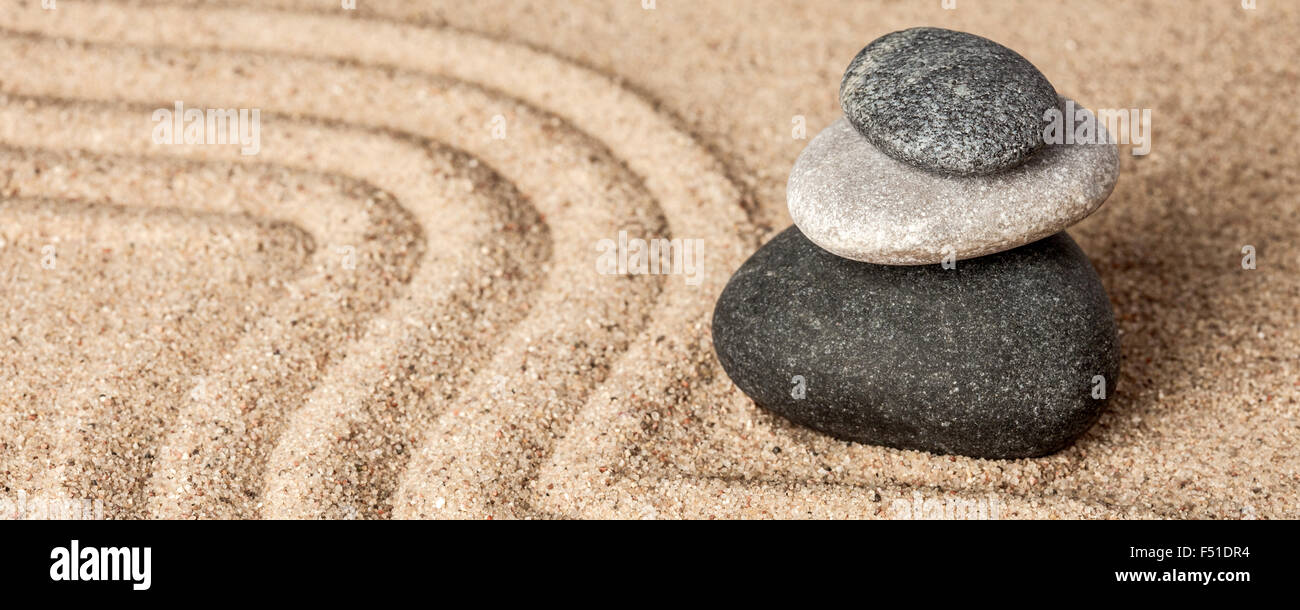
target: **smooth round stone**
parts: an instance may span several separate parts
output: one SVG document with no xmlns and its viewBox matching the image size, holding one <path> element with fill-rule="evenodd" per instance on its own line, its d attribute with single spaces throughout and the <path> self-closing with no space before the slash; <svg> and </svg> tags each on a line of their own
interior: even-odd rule
<svg viewBox="0 0 1300 610">
<path fill-rule="evenodd" d="M 1089 260 L 1065 232 L 1013 250 L 957 264 L 955 268 L 871 265 L 829 255 L 792 226 L 759 250 L 731 278 L 715 307 L 712 328 L 715 352 L 731 380 L 762 408 L 840 439 L 905 449 L 988 458 L 1038 457 L 1063 448 L 1093 424 L 1114 392 L 1121 355 L 1109 300 Z"/>
<path fill-rule="evenodd" d="M 894 158 L 928 170 L 959 175 L 991 174 L 1019 165 L 1043 144 L 1044 113 L 1056 105 L 1057 95 L 1049 81 L 1021 55 L 993 41 L 967 33 L 935 28 L 915 28 L 884 35 L 861 50 L 846 70 L 840 89 L 841 108 L 854 126 L 884 152 Z"/>
<path fill-rule="evenodd" d="M 1096 211 L 1111 193 L 1119 176 L 1118 149 L 1105 134 L 1094 140 L 1103 144 L 1055 144 L 1044 147 L 1027 162 L 1011 170 L 988 176 L 958 177 L 923 171 L 885 155 L 842 118 L 818 134 L 801 153 L 792 170 L 787 187 L 788 209 L 796 225 L 816 244 L 840 256 L 864 262 L 895 265 L 916 265 L 942 262 L 947 255 L 958 260 L 982 256 L 1016 247 L 1059 232 Z M 1103 134 L 1104 126 L 1089 118 Z"/>
</svg>

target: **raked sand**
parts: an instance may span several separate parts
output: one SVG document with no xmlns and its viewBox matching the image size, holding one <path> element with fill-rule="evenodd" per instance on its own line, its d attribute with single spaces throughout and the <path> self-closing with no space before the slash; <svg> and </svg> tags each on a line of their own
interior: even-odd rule
<svg viewBox="0 0 1300 610">
<path fill-rule="evenodd" d="M 182 2 L 58 2 L 54 11 L 31 0 L 0 2 L 0 391 L 0 502 L 99 499 L 108 518 L 638 518 L 907 517 L 922 513 L 1034 518 L 1300 518 L 1300 179 L 1296 57 L 1300 6 L 1264 0 L 1252 11 L 1224 1 L 1163 3 L 958 0 L 955 11 L 933 2 L 656 1 L 438 2 L 359 0 L 355 12 L 328 1 Z M 933 24 L 982 34 L 1022 52 L 1064 93 L 1090 108 L 1151 109 L 1150 155 L 1135 157 L 1122 145 L 1122 177 L 1108 204 L 1070 232 L 1094 260 L 1119 317 L 1125 363 L 1110 410 L 1075 446 L 1041 460 L 987 461 L 841 443 L 791 425 L 757 408 L 727 380 L 711 351 L 711 306 L 731 273 L 757 247 L 788 224 L 784 178 L 807 139 L 837 118 L 840 72 L 860 47 L 884 32 Z M 180 100 L 189 108 L 259 109 L 260 149 L 244 156 L 237 145 L 156 143 L 152 115 Z M 682 275 L 597 274 L 598 242 L 629 235 L 702 240 L 698 285 Z M 1256 269 L 1241 268 L 1246 245 L 1256 249 Z"/>
</svg>

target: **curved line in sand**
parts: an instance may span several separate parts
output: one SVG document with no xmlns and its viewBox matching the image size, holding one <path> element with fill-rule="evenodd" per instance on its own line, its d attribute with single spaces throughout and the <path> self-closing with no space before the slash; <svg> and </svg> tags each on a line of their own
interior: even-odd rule
<svg viewBox="0 0 1300 610">
<path fill-rule="evenodd" d="M 81 197 L 37 196 L 7 194 L 0 214 L 19 217 L 10 221 L 13 225 L 31 226 L 51 218 L 82 218 L 85 222 L 85 235 L 60 234 L 61 239 L 85 242 L 105 239 L 117 225 L 145 219 L 170 228 L 161 235 L 136 236 L 131 244 L 136 245 L 153 237 L 161 242 L 175 241 L 175 234 L 182 232 L 191 225 L 248 225 L 259 231 L 277 230 L 290 234 L 293 241 L 301 245 L 305 255 L 315 251 L 314 238 L 311 233 L 290 222 L 270 221 L 243 213 L 187 209 L 173 206 L 135 206 L 104 200 L 93 200 Z M 0 141 L 0 168 L 15 157 L 39 158 L 40 150 L 10 148 Z"/>
<path fill-rule="evenodd" d="M 396 28 L 446 32 L 506 47 L 524 50 L 535 56 L 546 56 L 600 79 L 630 95 L 660 118 L 671 124 L 673 131 L 689 135 L 693 147 L 698 147 L 719 167 L 715 169 L 738 194 L 736 201 L 750 224 L 757 224 L 758 202 L 753 190 L 738 176 L 742 173 L 735 168 L 743 162 L 726 152 L 702 134 L 660 97 L 623 76 L 558 49 L 548 47 L 524 40 L 513 39 L 486 31 L 479 31 L 441 22 L 432 21 L 417 15 L 398 18 L 387 16 L 366 5 L 359 5 L 346 20 Z M 293 17 L 309 16 L 340 20 L 338 11 L 320 8 L 259 6 L 228 0 L 135 0 L 139 5 L 166 8 L 197 7 Z M 757 237 L 737 236 L 748 241 L 752 249 L 762 244 Z M 100 0 L 107 4 L 122 4 L 133 0 Z M 498 88 L 508 91 L 515 87 L 502 84 Z M 347 59 L 346 54 L 338 54 L 339 59 Z M 768 231 L 772 227 L 759 227 Z"/>
<path fill-rule="evenodd" d="M 619 92 L 618 86 L 601 77 L 588 75 L 585 79 L 577 79 L 580 86 L 575 88 L 582 93 L 591 93 L 590 83 L 593 78 L 597 85 L 595 94 L 620 100 L 604 105 L 593 103 L 596 119 L 602 118 L 601 111 L 613 109 L 611 120 L 596 126 L 591 130 L 599 135 L 614 148 L 621 144 L 626 151 L 629 166 L 641 170 L 650 169 L 646 182 L 653 192 L 657 187 L 672 196 L 665 200 L 678 204 L 673 206 L 685 216 L 683 223 L 690 228 L 701 228 L 702 236 L 715 238 L 725 257 L 722 262 L 725 269 L 738 263 L 743 253 L 733 232 L 723 231 L 720 236 L 716 229 L 738 224 L 736 218 L 726 213 L 727 201 L 741 201 L 743 197 L 726 179 L 715 180 L 716 173 L 700 172 L 701 167 L 717 166 L 716 160 L 709 159 L 709 155 L 698 150 L 692 152 L 690 136 L 672 128 L 671 122 L 656 114 L 656 109 L 652 107 L 646 108 L 640 101 Z M 711 298 L 693 298 L 699 295 L 681 295 L 681 290 L 673 290 L 678 297 L 673 300 L 674 304 L 693 312 L 695 315 L 677 316 L 671 320 L 657 324 L 652 332 L 643 334 L 638 349 L 645 355 L 653 355 L 655 350 L 648 340 L 661 330 L 677 334 L 683 330 L 683 325 L 700 324 L 704 316 L 711 307 Z M 654 159 L 656 155 L 640 153 L 636 145 L 647 141 L 658 142 L 660 151 L 669 150 L 675 153 L 687 153 L 676 155 L 685 171 L 673 172 L 671 167 L 653 167 L 653 161 L 648 167 L 646 162 Z M 617 373 L 617 383 L 604 392 L 612 398 L 617 398 L 618 387 L 636 386 L 644 382 L 642 371 L 622 370 Z M 697 194 L 709 199 L 720 200 L 723 205 L 714 210 L 705 208 L 704 218 L 692 218 L 697 210 L 695 201 Z M 578 112 L 587 105 L 570 101 L 551 101 L 558 113 L 567 110 L 571 113 Z M 554 83 L 535 85 L 524 97 L 544 97 L 551 95 L 545 89 Z M 501 79 L 510 80 L 514 70 L 486 71 L 489 76 L 497 76 Z M 690 183 L 691 175 L 697 173 L 703 177 L 703 183 L 695 187 L 684 185 L 679 182 Z M 484 454 L 491 454 L 493 442 L 488 436 L 483 436 Z M 566 410 L 571 416 L 582 408 L 569 405 Z M 655 130 L 656 125 L 668 122 L 668 130 Z M 650 127 L 638 133 L 629 133 L 628 129 L 644 128 L 647 123 Z M 463 33 L 452 36 L 461 39 L 469 38 L 472 43 L 472 36 Z M 693 346 L 688 349 L 693 354 L 701 353 L 700 346 Z M 517 63 L 526 68 L 528 61 L 506 63 Z M 493 461 L 492 456 L 483 455 L 487 462 Z M 467 71 L 475 72 L 475 67 L 464 67 Z M 434 432 L 429 439 L 436 440 L 438 434 Z M 515 79 L 511 82 L 516 85 L 522 81 Z M 437 56 L 434 52 L 423 57 Z M 478 423 L 490 422 L 485 418 Z M 672 178 L 685 178 L 677 182 Z M 483 74 L 483 70 L 477 70 L 477 74 Z M 707 355 L 707 347 L 703 351 Z M 539 420 L 534 417 L 530 421 Z"/>
<path fill-rule="evenodd" d="M 887 486 L 876 502 L 870 503 L 863 510 L 861 497 L 855 494 L 859 489 L 855 485 L 803 481 L 747 480 L 716 476 L 686 476 L 654 478 L 635 487 L 627 479 L 610 486 L 639 502 L 604 504 L 604 518 L 640 519 L 738 519 L 757 513 L 776 519 L 858 519 L 864 517 L 890 519 L 961 519 L 974 517 L 948 517 L 924 516 L 927 511 L 981 509 L 992 519 L 1015 518 L 1020 511 L 1031 510 L 1042 503 L 1042 498 L 1036 495 L 986 490 L 955 491 L 930 487 Z M 1175 517 L 1174 513 L 1133 507 L 1116 507 L 1093 499 L 1065 497 L 1056 505 L 1061 511 L 1055 518 L 1087 517 L 1096 518 L 1157 519 Z M 580 504 L 574 513 L 580 516 L 590 516 L 595 503 L 589 500 Z M 791 505 L 799 507 L 796 511 L 788 511 Z M 902 511 L 895 505 L 902 501 Z"/>
<path fill-rule="evenodd" d="M 604 236 L 613 235 L 616 231 L 618 227 L 618 222 L 612 222 L 596 235 Z M 559 166 L 573 171 L 574 164 L 571 163 Z M 576 311 L 568 311 L 568 317 L 571 317 L 582 312 L 574 310 Z M 598 157 L 595 155 L 588 155 L 588 159 L 591 161 L 595 161 Z M 541 173 L 542 177 L 549 175 L 553 177 L 555 172 Z M 586 255 L 579 255 L 572 257 L 576 259 L 586 258 Z M 627 199 L 627 197 L 620 197 L 619 200 L 622 201 Z M 649 205 L 653 206 L 653 201 L 649 201 Z M 624 195 L 631 195 L 631 193 L 624 193 Z M 164 454 L 164 461 L 166 458 L 166 454 Z M 594 238 L 591 242 L 585 242 L 590 243 L 594 242 Z M 567 206 L 567 201 L 563 205 Z M 633 180 L 634 184 L 637 181 Z M 579 252 L 582 250 L 579 247 Z"/>
<path fill-rule="evenodd" d="M 273 218 L 310 229 L 316 241 L 323 244 L 342 243 L 364 244 L 368 236 L 401 248 L 380 256 L 367 256 L 364 250 L 357 258 L 361 278 L 381 275 L 415 263 L 423 244 L 403 255 L 407 242 L 423 239 L 407 211 L 394 204 L 390 195 L 366 183 L 342 176 L 262 163 L 257 165 L 204 162 L 155 156 L 125 155 L 121 151 L 131 149 L 130 142 L 95 141 L 94 123 L 106 124 L 103 104 L 98 108 L 102 119 L 87 121 L 92 125 L 77 125 L 75 117 L 95 116 L 95 105 L 87 103 L 55 105 L 60 111 L 77 106 L 78 114 L 56 113 L 58 117 L 38 116 L 50 112 L 49 104 L 27 113 L 28 120 L 8 122 L 36 126 L 34 140 L 45 138 L 72 144 L 63 151 L 76 156 L 54 157 L 49 149 L 42 153 L 35 142 L 27 142 L 27 153 L 47 156 L 52 162 L 70 170 L 58 176 L 62 183 L 30 184 L 26 187 L 63 195 L 94 190 L 107 171 L 137 189 L 114 196 L 119 205 L 133 196 L 142 197 L 146 206 L 153 197 L 165 197 L 170 205 L 188 205 L 192 210 L 234 208 L 258 217 Z M 338 183 L 342 200 L 354 202 L 352 211 L 330 212 L 331 198 L 313 198 L 310 206 L 283 206 L 269 188 L 240 193 L 211 182 L 198 193 L 168 190 L 168 185 L 177 178 L 197 177 L 201 171 L 216 169 L 220 178 L 234 178 L 236 174 L 249 174 L 258 182 L 284 184 L 286 176 L 305 176 L 322 181 L 323 187 Z M 347 284 L 320 281 L 319 273 L 303 278 L 287 278 L 285 285 L 290 292 L 307 293 L 342 290 L 341 297 L 349 292 Z M 121 363 L 106 362 L 103 370 L 84 370 L 79 376 L 84 383 L 69 384 L 69 389 L 112 386 L 103 380 Z M 310 265 L 338 273 L 337 255 L 326 248 L 314 248 Z M 81 473 L 66 478 L 122 482 L 122 473 Z M 48 472 L 42 489 L 48 489 L 66 477 L 60 467 Z M 76 456 L 82 443 L 72 438 L 63 449 Z M 113 154 L 89 154 L 77 149 L 78 143 Z M 22 141 L 20 134 L 0 134 L 7 142 Z M 388 258 L 392 264 L 382 267 L 371 263 L 377 258 Z M 265 190 L 267 197 L 260 201 L 255 196 Z M 335 221 L 352 219 L 352 227 Z M 64 127 L 61 134 L 49 118 Z M 138 453 L 154 453 L 152 446 Z M 205 354 L 215 359 L 219 354 Z"/>
<path fill-rule="evenodd" d="M 525 298 L 538 287 L 538 270 L 550 260 L 553 244 L 548 227 L 512 184 L 493 180 L 491 170 L 478 168 L 491 175 L 474 177 L 475 193 L 497 190 L 494 199 L 518 202 L 505 208 L 515 213 L 498 221 L 505 229 L 522 233 L 518 252 L 493 252 L 498 267 L 479 271 L 471 265 L 455 269 L 462 281 L 448 282 L 441 276 L 446 270 L 423 266 L 407 291 L 393 301 L 383 315 L 372 322 L 365 335 L 344 348 L 349 356 L 331 368 L 303 405 L 292 412 L 266 463 L 262 515 L 272 518 L 350 518 L 385 515 L 394 471 L 403 468 L 408 454 L 403 447 L 377 442 L 365 452 L 349 447 L 349 438 L 358 434 L 368 438 L 401 438 L 407 429 L 428 427 L 428 419 L 442 412 L 428 403 L 446 402 L 459 393 L 464 370 L 476 367 L 501 339 L 501 330 L 514 324 L 523 316 L 505 303 Z M 368 506 L 337 507 L 317 496 L 345 482 L 369 500 Z M 482 279 L 494 280 L 496 296 L 468 303 Z M 474 323 L 443 330 L 441 323 L 470 317 Z M 367 481 L 353 481 L 362 468 L 369 475 Z M 467 175 L 476 169 L 466 166 Z"/>
<path fill-rule="evenodd" d="M 500 213 L 493 213 L 492 215 L 503 221 L 515 220 L 517 225 L 523 226 L 523 217 L 527 217 L 531 221 L 536 219 L 536 215 L 528 205 L 526 201 L 517 196 L 517 192 L 507 201 L 502 201 L 507 209 Z M 474 170 L 478 175 L 481 180 L 482 184 L 488 187 L 480 190 L 485 193 L 492 194 L 497 191 L 508 190 L 508 188 L 500 186 L 496 181 L 489 179 L 493 174 L 489 169 L 484 166 Z M 428 270 L 434 270 L 433 275 L 437 275 L 441 272 L 459 273 L 467 270 L 454 265 L 426 265 L 418 272 L 429 276 Z M 415 210 L 420 214 L 424 215 L 423 224 L 432 224 L 437 221 L 439 215 L 446 215 L 447 210 L 440 210 L 436 208 L 428 211 L 423 211 L 423 207 L 429 206 L 423 206 Z M 398 152 L 391 151 L 384 155 L 383 163 L 394 167 L 394 171 L 399 171 L 405 169 L 401 164 L 397 163 L 401 156 Z M 513 252 L 508 254 L 515 255 L 522 255 L 527 257 L 539 251 L 538 247 L 522 244 L 527 247 L 520 247 L 518 252 Z M 320 210 L 313 210 L 309 208 L 303 208 L 301 211 L 306 215 L 298 220 L 306 222 L 318 215 Z M 317 146 L 313 148 L 312 153 L 318 156 L 322 154 L 322 148 L 328 150 L 328 146 L 324 147 L 320 146 L 321 142 L 316 142 Z M 358 210 L 359 214 L 355 213 L 351 216 L 367 216 L 363 205 Z M 545 229 L 540 222 L 530 223 L 533 227 Z M 487 275 L 494 270 L 489 267 L 485 267 L 481 270 Z M 350 240 L 354 242 L 359 243 L 363 240 L 363 236 L 358 235 L 356 239 Z M 514 283 L 514 278 L 507 278 L 501 283 Z M 463 247 L 476 250 L 474 242 Z M 321 125 L 310 123 L 303 123 L 308 127 L 318 127 Z M 419 138 L 410 137 L 404 139 L 419 141 L 423 141 Z M 491 257 L 486 257 L 489 261 L 498 259 L 495 255 Z M 65 104 L 60 105 L 65 109 L 74 104 Z M 139 116 L 144 117 L 148 116 L 146 112 L 140 112 Z M 432 142 L 424 141 L 428 146 L 435 146 Z M 477 164 L 477 160 L 469 159 L 469 163 Z M 462 161 L 466 160 L 463 154 L 458 153 Z M 545 237 L 546 231 L 543 230 L 539 234 Z M 86 129 L 85 133 L 92 133 L 92 130 Z M 375 133 L 376 136 L 385 136 L 381 133 Z M 113 123 L 113 121 L 100 121 L 106 123 Z M 36 131 L 44 133 L 46 131 L 38 129 Z M 541 250 L 545 250 L 547 246 L 543 245 Z M 527 210 L 521 214 L 518 210 Z M 44 100 L 48 105 L 50 100 Z M 429 304 L 436 308 L 436 304 Z M 382 220 L 382 218 L 378 218 L 375 220 Z M 337 145 L 333 148 L 340 148 Z M 359 130 L 353 129 L 354 132 Z M 31 124 L 30 120 L 27 124 Z"/>
<path fill-rule="evenodd" d="M 518 422 L 476 411 L 470 414 L 471 423 L 460 425 L 440 421 L 429 435 L 428 448 L 415 465 L 430 475 L 423 479 L 408 469 L 401 516 L 449 514 L 444 508 L 461 506 L 492 510 L 495 505 L 503 507 L 501 514 L 530 515 L 540 508 L 560 514 L 572 514 L 573 502 L 558 502 L 558 494 L 545 495 L 540 488 L 554 484 L 572 484 L 580 476 L 592 476 L 621 453 L 617 434 L 597 435 L 593 444 L 575 434 L 556 440 L 575 425 L 566 421 L 575 419 L 581 428 L 602 425 L 615 431 L 624 426 L 634 431 L 639 423 L 637 413 L 630 414 L 624 406 L 636 392 L 661 392 L 682 381 L 641 369 L 658 360 L 662 362 L 666 350 L 680 350 L 693 359 L 708 360 L 708 345 L 672 345 L 692 325 L 708 325 L 706 316 L 712 304 L 710 299 L 700 299 L 675 289 L 671 282 L 665 288 L 664 305 L 675 313 L 656 319 L 625 357 L 621 358 L 594 396 L 588 396 L 583 407 L 570 403 L 584 394 L 568 392 L 561 408 L 548 413 L 537 413 L 537 404 L 547 405 L 546 392 L 530 394 L 526 400 L 496 399 L 519 412 L 532 406 L 534 414 L 519 416 Z M 703 184 L 719 173 L 707 150 L 702 154 L 686 130 L 674 128 L 674 121 L 663 117 L 660 110 L 633 95 L 625 98 L 618 83 L 600 75 L 568 73 L 575 79 L 561 79 L 563 85 L 579 84 L 574 90 L 582 93 L 547 90 L 556 83 L 539 83 L 520 77 L 516 71 L 531 61 L 499 62 L 501 58 L 490 51 L 501 46 L 516 50 L 499 53 L 510 61 L 520 59 L 519 44 L 497 41 L 482 42 L 484 37 L 464 32 L 455 32 L 442 38 L 456 39 L 448 45 L 465 44 L 480 49 L 465 66 L 447 66 L 440 64 L 437 44 L 423 54 L 388 54 L 384 49 L 364 48 L 364 41 L 346 41 L 348 37 L 322 37 L 338 48 L 318 49 L 316 53 L 341 57 L 345 63 L 354 55 L 366 56 L 374 64 L 421 69 L 449 70 L 454 75 L 460 70 L 476 73 L 462 77 L 516 93 L 538 107 L 549 107 L 571 122 L 581 122 L 588 131 L 607 143 L 636 172 L 644 176 L 647 188 L 657 194 L 674 192 L 673 177 L 684 176 L 705 167 Z M 645 135 L 615 123 L 630 120 L 634 126 L 644 119 L 651 125 L 668 123 L 663 133 L 685 135 L 687 153 L 681 157 L 688 161 L 702 161 L 702 165 L 665 163 L 655 168 L 654 154 L 642 154 L 633 143 L 646 141 Z M 436 443 L 444 434 L 469 433 L 477 450 L 472 456 L 470 467 L 457 474 L 446 468 L 448 455 L 440 455 Z M 286 42 L 267 39 L 265 33 L 284 29 L 268 28 L 260 32 L 234 32 L 233 38 L 252 48 L 284 46 L 313 49 L 311 42 L 302 39 L 303 32 L 289 31 L 296 40 Z M 377 29 L 395 33 L 395 37 L 373 36 L 397 46 L 423 46 L 409 39 L 442 35 L 389 22 L 376 24 L 370 19 L 371 34 Z M 678 225 L 695 226 L 690 217 L 679 218 L 675 202 L 691 200 L 689 187 L 684 198 L 661 197 L 676 235 L 691 236 Z M 322 24 L 326 31 L 343 32 L 346 27 L 336 22 L 368 21 L 331 17 L 311 19 L 308 35 L 320 36 Z M 548 453 L 555 457 L 543 464 L 539 480 L 531 465 L 520 471 L 505 462 L 529 455 L 522 463 L 540 460 Z M 527 361 L 527 357 L 498 357 L 494 371 Z M 498 437 L 529 444 L 525 450 L 504 450 Z M 723 225 L 736 220 L 721 209 L 707 210 Z M 439 490 L 458 485 L 463 487 L 450 502 Z M 609 103 L 582 104 L 581 95 L 594 94 Z M 649 340 L 661 332 L 670 337 L 668 346 L 654 344 Z M 744 193 L 731 183 L 721 190 L 735 192 L 735 201 L 744 201 Z M 548 62 L 536 48 L 523 47 L 533 60 Z M 510 426 L 521 423 L 530 429 L 514 438 Z M 626 480 L 619 487 L 631 494 L 644 493 Z M 220 31 L 220 16 L 206 22 L 209 31 Z M 724 234 L 718 241 L 728 250 L 736 236 Z M 180 40 L 175 45 L 195 50 L 205 50 L 188 40 Z M 483 392 L 497 386 L 479 381 L 471 389 Z M 726 204 L 729 197 L 712 193 L 706 198 Z M 244 12 L 265 15 L 269 13 L 245 8 L 233 18 L 237 21 Z M 601 110 L 610 110 L 615 122 L 602 121 Z M 735 266 L 743 255 L 725 258 L 724 264 Z M 468 484 L 488 479 L 492 484 L 471 489 Z M 153 36 L 152 28 L 138 28 L 139 36 Z M 669 137 L 661 152 L 678 145 Z M 515 377 L 514 382 L 533 383 L 526 377 Z M 189 36 L 190 32 L 178 34 L 165 33 L 161 36 Z M 555 419 L 558 425 L 535 425 Z M 614 469 L 615 479 L 627 473 Z M 225 11 L 227 24 L 234 11 Z M 523 482 L 532 488 L 520 493 Z M 679 401 L 690 392 L 674 395 Z M 281 20 L 286 13 L 273 13 Z M 702 236 L 713 237 L 717 234 L 706 232 Z M 678 166 L 686 171 L 674 171 Z"/>
<path fill-rule="evenodd" d="M 22 394 L 4 393 L 5 411 L 21 405 L 30 435 L 0 452 L 0 472 L 6 473 L 7 485 L 54 497 L 95 497 L 95 493 L 64 494 L 64 488 L 95 490 L 110 487 L 133 474 L 148 474 L 138 460 L 153 450 L 147 439 L 153 422 L 168 412 L 139 413 L 140 398 L 125 388 L 150 387 L 148 399 L 165 402 L 172 383 L 148 370 L 157 353 L 189 353 L 172 369 L 197 374 L 211 358 L 220 355 L 192 349 L 186 339 L 194 324 L 151 334 L 156 317 L 129 315 L 141 306 L 112 304 L 116 288 L 135 271 L 169 286 L 166 280 L 196 270 L 193 259 L 181 263 L 172 253 L 190 247 L 217 253 L 248 252 L 264 263 L 257 278 L 221 269 L 196 291 L 172 291 L 143 310 L 164 316 L 196 319 L 227 305 L 205 288 L 222 288 L 249 278 L 248 302 L 255 302 L 269 295 L 250 284 L 296 275 L 315 250 L 313 237 L 294 224 L 237 213 L 172 207 L 170 201 L 103 200 L 78 189 L 107 170 L 129 181 L 129 172 L 102 158 L 79 164 L 53 152 L 0 146 L 0 170 L 7 170 L 0 222 L 7 230 L 6 260 L 22 264 L 23 242 L 56 245 L 57 266 L 28 272 L 5 273 L 4 301 L 17 320 L 24 320 L 23 310 L 55 323 L 14 328 L 4 335 L 20 346 L 21 362 L 7 358 L 40 381 L 20 386 Z M 86 298 L 80 307 L 65 305 L 56 295 L 79 293 Z M 36 471 L 28 470 L 50 452 L 59 457 Z M 92 332 L 109 326 L 120 343 Z M 83 450 L 91 443 L 103 451 L 97 457 Z M 263 250 L 284 255 L 284 261 L 263 257 Z M 137 263 L 152 260 L 163 264 L 146 270 Z M 165 167 L 165 162 L 153 158 L 150 168 Z M 99 273 L 79 274 L 87 265 Z M 129 234 L 129 244 L 115 240 Z M 139 417 L 120 417 L 134 410 Z M 102 472 L 110 462 L 113 473 Z M 107 315 L 91 319 L 102 309 Z"/>
</svg>

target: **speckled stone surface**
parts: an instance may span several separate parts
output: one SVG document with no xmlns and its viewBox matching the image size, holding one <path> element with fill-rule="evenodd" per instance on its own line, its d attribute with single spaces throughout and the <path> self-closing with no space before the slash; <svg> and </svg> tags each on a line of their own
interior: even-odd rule
<svg viewBox="0 0 1300 610">
<path fill-rule="evenodd" d="M 884 35 L 861 50 L 846 70 L 840 89 L 841 106 L 849 121 L 885 153 L 899 160 L 934 171 L 959 175 L 989 174 L 1017 166 L 1043 145 L 1042 127 L 1044 113 L 1056 104 L 1057 94 L 1048 80 L 1025 58 L 996 42 L 971 34 L 936 28 L 914 28 Z"/>
<path fill-rule="evenodd" d="M 796 161 L 787 185 L 787 201 L 791 218 L 810 240 L 833 253 L 858 261 L 896 265 L 937 264 L 950 252 L 959 260 L 1003 251 L 1057 233 L 1094 212 L 1112 192 L 1120 171 L 1116 144 L 1056 144 L 1045 147 L 1024 164 L 1005 172 L 987 176 L 958 177 L 931 173 L 887 157 L 842 118 L 815 136 Z"/>
<path fill-rule="evenodd" d="M 893 447 L 989 458 L 1037 457 L 1063 448 L 1092 425 L 1114 392 L 1120 359 L 1117 333 L 1109 301 L 1089 260 L 1065 232 L 1013 250 L 957 264 L 955 268 L 875 265 L 846 260 L 823 251 L 792 226 L 759 250 L 730 279 L 715 308 L 712 331 L 716 354 L 731 380 L 761 407 L 840 439 Z M 1105 378 L 1105 399 L 1093 398 L 1097 374 Z M 797 398 L 795 376 L 803 376 L 803 399 Z"/>
</svg>

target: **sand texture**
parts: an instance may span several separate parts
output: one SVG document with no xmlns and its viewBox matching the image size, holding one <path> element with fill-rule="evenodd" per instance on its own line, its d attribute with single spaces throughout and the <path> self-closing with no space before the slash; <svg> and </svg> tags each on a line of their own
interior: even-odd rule
<svg viewBox="0 0 1300 610">
<path fill-rule="evenodd" d="M 1253 12 L 1232 1 L 1141 2 L 959 0 L 955 11 L 934 1 L 657 0 L 649 11 L 638 0 L 462 1 L 359 0 L 354 11 L 335 1 L 155 2 L 0 1 L 0 483 L 0 498 L 99 499 L 108 518 L 890 518 L 914 505 L 991 502 L 1001 518 L 1297 518 L 1300 483 L 1300 154 L 1297 104 L 1300 4 L 1262 0 Z M 1109 202 L 1070 232 L 1092 259 L 1117 311 L 1124 362 L 1111 409 L 1075 446 L 1043 459 L 987 461 L 843 443 L 760 411 L 726 379 L 712 351 L 709 323 L 714 302 L 731 273 L 760 245 L 790 224 L 784 193 L 788 172 L 810 137 L 840 117 L 837 94 L 843 69 L 862 45 L 887 32 L 920 25 L 966 30 L 1003 43 L 1031 60 L 1063 94 L 1088 107 L 1152 109 L 1151 155 L 1135 157 L 1121 144 L 1121 178 Z M 157 144 L 151 114 L 178 101 L 195 108 L 255 108 L 261 111 L 260 152 L 243 156 L 237 145 Z M 597 274 L 595 244 L 620 234 L 702 240 L 699 284 L 681 275 Z M 1255 247 L 1257 268 L 1241 268 L 1245 245 Z"/>
</svg>

